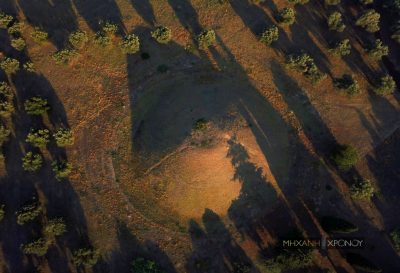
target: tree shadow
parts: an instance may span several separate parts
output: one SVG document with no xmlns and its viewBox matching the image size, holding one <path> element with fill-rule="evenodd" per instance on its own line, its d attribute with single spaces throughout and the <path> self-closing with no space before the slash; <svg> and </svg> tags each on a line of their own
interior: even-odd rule
<svg viewBox="0 0 400 273">
<path fill-rule="evenodd" d="M 175 269 L 169 258 L 160 248 L 157 244 L 151 241 L 147 240 L 142 244 L 132 233 L 129 227 L 124 223 L 118 220 L 117 223 L 117 229 L 118 249 L 112 251 L 110 255 L 103 260 L 101 264 L 97 266 L 97 270 L 103 270 L 100 272 L 113 272 L 130 273 L 132 272 L 131 265 L 135 258 L 143 258 L 155 261 L 157 265 L 162 269 L 162 272 L 171 273 L 176 273 Z"/>
<path fill-rule="evenodd" d="M 149 0 L 130 0 L 131 3 L 134 8 L 137 12 L 143 19 L 145 22 L 152 26 L 154 26 L 156 22 L 156 17 L 155 19 L 154 11 L 152 5 Z"/>
<path fill-rule="evenodd" d="M 7 213 L 5 219 L 5 225 L 0 233 L 3 251 L 8 269 L 12 272 L 26 272 L 38 266 L 47 266 L 52 272 L 72 272 L 70 253 L 80 247 L 90 245 L 90 241 L 88 237 L 85 217 L 78 197 L 68 179 L 61 182 L 55 179 L 50 162 L 56 159 L 67 159 L 65 148 L 60 148 L 53 144 L 49 144 L 46 149 L 41 150 L 28 145 L 25 140 L 27 134 L 31 128 L 47 128 L 52 132 L 61 127 L 65 128 L 69 127 L 66 113 L 63 104 L 48 80 L 40 73 L 26 72 L 21 70 L 13 76 L 1 79 L 10 84 L 16 92 L 14 101 L 15 111 L 6 125 L 12 127 L 13 133 L 3 150 L 5 158 L 5 175 L 1 179 L 0 188 L 1 198 L 7 208 Z M 56 243 L 50 247 L 45 257 L 39 258 L 22 253 L 21 245 L 43 236 L 42 229 L 49 219 L 61 217 L 66 221 L 68 232 L 64 235 L 57 239 Z M 23 226 L 19 226 L 16 222 L 15 212 L 25 204 L 32 202 L 33 195 L 43 209 L 43 215 L 36 220 Z M 47 117 L 32 117 L 27 115 L 24 110 L 24 100 L 34 96 L 40 96 L 47 99 L 52 108 Z M 29 150 L 42 154 L 43 160 L 43 166 L 39 172 L 31 174 L 22 169 L 22 156 Z M 23 62 L 30 61 L 29 57 L 26 52 L 16 52 L 10 49 L 9 40 L 5 39 L 0 47 L 9 56 Z M 13 15 L 17 12 L 10 11 Z"/>
<path fill-rule="evenodd" d="M 23 13 L 29 23 L 34 26 L 40 28 L 49 33 L 49 39 L 59 50 L 67 45 L 69 34 L 78 28 L 78 24 L 76 18 L 72 4 L 70 1 L 52 1 L 48 0 L 40 1 L 20 0 L 18 2 L 18 6 Z"/>
<path fill-rule="evenodd" d="M 242 20 L 245 26 L 251 30 L 255 36 L 259 37 L 261 33 L 265 30 L 266 27 L 273 24 L 273 19 L 270 18 L 260 6 L 251 3 L 247 0 L 243 1 L 239 0 L 228 1 L 235 12 Z M 268 1 L 268 3 L 272 3 L 272 1 Z"/>
<path fill-rule="evenodd" d="M 197 12 L 196 11 L 192 5 L 191 0 L 168 0 L 169 5 L 171 6 L 175 13 L 182 26 L 186 29 L 191 32 L 192 35 L 195 35 L 201 32 L 203 28 L 201 26 L 199 21 Z"/>
<path fill-rule="evenodd" d="M 191 273 L 210 272 L 210 273 L 217 272 L 258 272 L 249 258 L 241 247 L 237 244 L 227 228 L 218 215 L 210 209 L 206 209 L 203 215 L 202 219 L 204 226 L 204 230 L 196 221 L 191 220 L 189 224 L 189 231 L 192 241 L 193 251 L 186 264 L 186 270 Z M 245 267 L 250 271 L 239 271 Z"/>
<path fill-rule="evenodd" d="M 80 0 L 69 0 L 72 1 L 78 12 L 80 16 L 81 15 L 92 31 L 96 32 L 101 30 L 102 24 L 105 22 L 109 22 L 114 23 L 121 27 L 124 32 L 126 32 L 121 13 L 117 4 L 114 0 L 108 1 L 87 0 L 84 1 Z"/>
</svg>

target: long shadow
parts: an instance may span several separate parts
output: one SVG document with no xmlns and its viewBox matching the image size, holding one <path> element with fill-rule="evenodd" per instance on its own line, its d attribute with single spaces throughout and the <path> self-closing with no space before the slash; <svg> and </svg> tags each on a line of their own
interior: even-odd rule
<svg viewBox="0 0 400 273">
<path fill-rule="evenodd" d="M 47 264 L 51 271 L 64 273 L 75 272 L 70 267 L 70 252 L 80 247 L 90 245 L 88 237 L 85 217 L 78 197 L 68 180 L 60 182 L 55 179 L 50 160 L 61 159 L 67 159 L 65 150 L 57 147 L 53 144 L 48 145 L 46 153 L 32 147 L 24 141 L 30 128 L 48 128 L 52 132 L 61 127 L 68 128 L 68 120 L 62 103 L 48 80 L 42 74 L 27 72 L 21 70 L 15 75 L 4 79 L 15 89 L 15 97 L 14 102 L 15 112 L 7 123 L 12 129 L 13 133 L 4 149 L 6 175 L 1 178 L 1 198 L 7 208 L 7 214 L 5 218 L 5 224 L 0 234 L 2 242 L 2 247 L 8 269 L 12 272 L 25 272 L 33 269 L 40 264 Z M 27 256 L 23 254 L 20 246 L 42 236 L 42 227 L 50 219 L 64 217 L 69 231 L 58 239 L 55 245 L 51 246 L 44 258 L 39 259 L 32 256 Z M 44 213 L 40 218 L 32 223 L 22 226 L 17 225 L 13 214 L 25 204 L 31 202 L 33 196 L 37 199 L 43 208 Z M 47 99 L 51 105 L 52 109 L 48 114 L 47 118 L 29 116 L 25 113 L 23 103 L 26 99 L 35 96 L 40 96 Z M 23 170 L 21 159 L 24 153 L 31 150 L 43 155 L 48 154 L 49 160 L 44 159 L 43 165 L 40 171 L 34 174 L 30 174 Z M 17 52 L 9 48 L 9 40 L 4 39 L 0 46 L 1 50 L 9 56 L 23 62 L 31 61 L 25 52 Z"/>
<path fill-rule="evenodd" d="M 243 271 L 246 272 L 258 272 L 250 259 L 245 253 L 243 249 L 237 244 L 227 228 L 218 215 L 210 209 L 206 209 L 203 215 L 202 219 L 204 226 L 203 230 L 198 223 L 193 220 L 190 221 L 190 234 L 192 241 L 193 251 L 187 262 L 186 267 L 187 272 L 192 273 L 199 272 L 208 272 L 212 273 L 217 272 L 244 272 L 238 269 L 245 268 L 249 271 Z"/>
<path fill-rule="evenodd" d="M 129 228 L 125 223 L 118 221 L 117 229 L 118 249 L 112 251 L 108 258 L 107 258 L 96 268 L 102 272 L 111 272 L 132 273 L 131 265 L 135 258 L 143 258 L 154 261 L 163 272 L 170 273 L 176 273 L 174 266 L 167 255 L 152 241 L 146 241 L 142 243 L 134 236 Z"/>
<path fill-rule="evenodd" d="M 105 22 L 109 22 L 117 24 L 125 33 L 126 31 L 123 21 L 121 13 L 117 4 L 114 0 L 108 1 L 86 0 L 85 1 L 79 0 L 71 0 L 76 8 L 80 16 L 82 16 L 90 28 L 95 32 L 101 30 L 102 24 Z"/>
<path fill-rule="evenodd" d="M 171 6 L 183 27 L 188 30 L 194 35 L 198 34 L 202 29 L 202 28 L 199 21 L 197 12 L 196 11 L 192 5 L 191 0 L 168 0 L 169 5 Z"/>
<path fill-rule="evenodd" d="M 40 1 L 18 0 L 18 6 L 25 16 L 28 22 L 32 25 L 40 28 L 49 33 L 49 38 L 58 49 L 63 48 L 67 43 L 69 34 L 78 28 L 78 25 L 71 1 L 52 1 L 48 0 Z"/>
<path fill-rule="evenodd" d="M 154 16 L 154 11 L 152 5 L 149 0 L 130 0 L 130 1 L 132 5 L 139 15 L 143 18 L 145 22 L 152 26 L 154 26 L 156 21 L 155 14 Z"/>
<path fill-rule="evenodd" d="M 231 158 L 231 162 L 235 169 L 234 179 L 236 179 L 241 183 L 241 191 L 239 196 L 232 203 L 228 211 L 228 214 L 230 218 L 235 224 L 237 228 L 242 234 L 246 234 L 252 238 L 254 242 L 261 243 L 261 239 L 253 228 L 255 224 L 254 221 L 261 218 L 269 210 L 270 210 L 277 201 L 277 193 L 270 183 L 264 177 L 262 168 L 258 167 L 249 160 L 249 156 L 244 146 L 238 142 L 235 138 L 228 140 L 229 149 L 227 156 Z"/>
<path fill-rule="evenodd" d="M 247 27 L 252 31 L 254 35 L 259 36 L 264 30 L 268 26 L 273 24 L 273 20 L 265 12 L 260 6 L 250 3 L 250 1 L 233 0 L 229 2 L 231 6 L 235 12 L 242 20 L 246 27 Z M 267 2 L 272 2 L 271 0 Z"/>
</svg>

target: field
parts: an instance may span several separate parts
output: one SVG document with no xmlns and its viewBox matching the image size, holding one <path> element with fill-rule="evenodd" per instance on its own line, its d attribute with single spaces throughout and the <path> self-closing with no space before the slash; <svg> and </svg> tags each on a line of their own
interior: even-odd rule
<svg viewBox="0 0 400 273">
<path fill-rule="evenodd" d="M 399 213 L 400 147 L 400 96 L 398 89 L 384 96 L 375 93 L 380 77 L 387 74 L 399 85 L 399 44 L 391 39 L 390 12 L 378 0 L 366 6 L 352 0 L 329 6 L 321 0 L 311 0 L 302 6 L 283 0 L 269 0 L 253 3 L 247 0 L 0 0 L 0 11 L 13 16 L 13 22 L 25 23 L 16 34 L 0 26 L 0 82 L 6 82 L 14 91 L 10 102 L 15 110 L 9 115 L 0 114 L 3 126 L 11 131 L 2 146 L 3 155 L 0 166 L 0 205 L 4 204 L 4 218 L 0 217 L 0 273 L 145 272 L 189 273 L 302 272 L 358 272 L 357 266 L 346 260 L 349 252 L 356 252 L 380 269 L 372 272 L 400 272 L 400 241 L 393 240 L 393 231 L 400 227 Z M 313 250 L 312 262 L 303 267 L 271 267 L 267 261 L 277 262 L 276 245 L 295 229 L 307 238 L 334 237 L 320 222 L 323 216 L 342 218 L 356 226 L 358 231 L 343 236 L 365 238 L 365 248 L 355 250 L 341 249 Z M 289 54 L 309 54 L 323 77 L 314 82 L 288 65 Z M 360 14 L 372 8 L 381 13 L 380 30 L 371 34 L 355 23 Z M 359 160 L 346 169 L 341 168 L 333 156 L 340 145 L 349 145 L 356 150 Z M 39 115 L 27 114 L 26 101 L 34 96 L 46 99 L 50 108 Z M 360 92 L 352 97 L 335 85 L 344 74 L 352 75 Z M 374 60 L 365 49 L 376 39 L 381 39 L 390 52 L 380 60 Z M 50 141 L 42 147 L 26 140 L 29 133 L 39 129 L 49 129 Z M 22 208 L 34 203 L 41 209 L 40 214 L 21 226 L 18 215 Z M 326 19 L 334 11 L 340 11 L 346 26 L 343 32 L 329 30 Z M 28 172 L 21 159 L 30 151 L 41 156 L 42 164 L 38 170 Z M 354 187 L 357 181 L 369 181 L 375 191 L 367 198 L 355 198 Z M 52 134 L 60 129 L 72 129 L 74 142 L 69 145 L 58 145 Z M 331 53 L 332 43 L 348 38 L 352 53 L 341 57 Z M 279 28 L 279 38 L 270 45 L 260 42 L 260 34 L 273 24 Z M 62 217 L 67 231 L 53 237 L 46 237 L 45 227 Z M 151 34 L 159 26 L 169 27 L 173 38 L 167 44 L 157 42 Z M 39 238 L 46 238 L 45 254 L 27 253 L 24 246 Z M 140 39 L 140 50 L 126 53 L 121 42 L 130 33 Z M 297 15 L 292 25 L 280 24 L 278 14 L 284 7 L 292 7 Z M 204 30 L 215 30 L 215 39 L 208 48 L 199 48 L 198 35 Z M 73 164 L 68 177 L 55 177 L 54 161 Z M 73 48 L 69 36 L 80 29 L 88 38 L 82 46 Z M 77 249 L 92 249 L 95 262 L 77 262 Z M 14 72 L 7 71 L 1 64 L 6 57 L 18 60 L 20 69 Z M 156 267 L 140 271 L 131 264 L 142 257 Z M 17 36 L 26 42 L 24 50 L 18 50 L 13 43 Z M 39 29 L 49 35 L 41 41 L 32 34 Z M 105 32 L 106 25 L 118 26 L 115 31 Z M 26 63 L 33 63 L 35 71 L 24 68 Z M 55 55 L 65 49 L 68 56 Z"/>
</svg>

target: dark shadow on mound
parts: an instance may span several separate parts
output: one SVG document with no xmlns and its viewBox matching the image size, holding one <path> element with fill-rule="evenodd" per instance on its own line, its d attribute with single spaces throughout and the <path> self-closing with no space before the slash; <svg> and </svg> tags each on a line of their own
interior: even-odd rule
<svg viewBox="0 0 400 273">
<path fill-rule="evenodd" d="M 243 272 L 239 270 L 246 267 L 250 271 L 243 271 L 255 273 L 258 271 L 241 247 L 237 244 L 227 228 L 218 215 L 214 212 L 212 210 L 206 209 L 202 218 L 205 229 L 201 228 L 199 224 L 193 220 L 191 220 L 189 230 L 192 241 L 193 251 L 187 262 L 186 267 L 187 272 L 191 273 L 210 272 L 208 273 L 231 272 Z"/>
</svg>

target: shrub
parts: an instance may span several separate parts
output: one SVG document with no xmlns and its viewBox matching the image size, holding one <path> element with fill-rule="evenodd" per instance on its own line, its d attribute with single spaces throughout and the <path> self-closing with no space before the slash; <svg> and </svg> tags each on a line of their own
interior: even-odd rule
<svg viewBox="0 0 400 273">
<path fill-rule="evenodd" d="M 30 143 L 35 147 L 42 148 L 46 146 L 49 141 L 49 130 L 47 129 L 43 129 L 35 130 L 31 129 L 31 130 L 27 136 L 26 141 L 26 142 Z"/>
<path fill-rule="evenodd" d="M 357 19 L 356 24 L 358 26 L 363 27 L 366 31 L 371 32 L 375 32 L 379 31 L 380 14 L 375 11 L 376 10 L 370 9 L 366 11 Z"/>
<path fill-rule="evenodd" d="M 34 63 L 32 62 L 25 62 L 27 63 L 23 64 L 23 69 L 27 71 L 28 72 L 34 73 L 36 71 L 35 68 Z"/>
<path fill-rule="evenodd" d="M 0 104 L 0 116 L 6 118 L 10 116 L 14 111 L 14 107 L 12 103 L 8 101 L 1 101 Z"/>
<path fill-rule="evenodd" d="M 383 271 L 374 264 L 364 257 L 358 254 L 354 253 L 347 253 L 346 257 L 346 261 L 352 266 L 356 269 L 365 272 L 381 272 Z"/>
<path fill-rule="evenodd" d="M 276 256 L 271 259 L 266 260 L 264 265 L 269 272 L 281 272 L 291 270 L 297 270 L 309 267 L 312 263 L 314 252 L 310 249 L 291 249 L 289 250 L 284 250 L 279 252 Z"/>
<path fill-rule="evenodd" d="M 23 207 L 18 211 L 16 212 L 17 220 L 17 224 L 22 225 L 23 225 L 35 219 L 39 216 L 42 211 L 42 209 L 35 201 L 34 203 L 27 205 Z"/>
<path fill-rule="evenodd" d="M 61 218 L 57 218 L 49 221 L 45 226 L 43 230 L 43 232 L 46 238 L 48 238 L 52 240 L 54 237 L 59 236 L 63 234 L 67 231 L 66 225 L 63 219 Z"/>
<path fill-rule="evenodd" d="M 61 50 L 56 52 L 53 56 L 53 58 L 57 64 L 68 64 L 77 54 L 77 52 L 73 49 L 63 49 Z"/>
<path fill-rule="evenodd" d="M 4 82 L 0 82 L 0 95 L 3 100 L 13 99 L 14 95 L 12 88 L 9 85 L 8 83 Z"/>
<path fill-rule="evenodd" d="M 106 22 L 103 27 L 102 30 L 106 35 L 110 35 L 111 36 L 116 34 L 117 33 L 119 28 L 118 27 L 116 24 L 110 22 Z"/>
<path fill-rule="evenodd" d="M 353 146 L 349 145 L 339 145 L 335 152 L 333 153 L 332 158 L 333 160 L 340 170 L 348 170 L 354 166 L 359 160 L 360 156 L 357 150 Z"/>
<path fill-rule="evenodd" d="M 330 14 L 327 20 L 328 26 L 330 30 L 334 30 L 339 32 L 343 32 L 346 27 L 346 26 L 343 22 L 342 18 L 342 14 L 339 12 L 332 12 L 334 13 Z"/>
<path fill-rule="evenodd" d="M 373 197 L 375 190 L 373 185 L 369 180 L 365 179 L 359 179 L 361 180 L 356 180 L 354 184 L 350 187 L 350 194 L 353 199 L 358 200 L 369 200 Z"/>
<path fill-rule="evenodd" d="M 163 272 L 157 265 L 154 261 L 142 258 L 136 258 L 132 263 L 132 267 L 131 271 L 134 273 L 161 273 Z"/>
<path fill-rule="evenodd" d="M 278 27 L 274 25 L 267 28 L 262 34 L 260 40 L 263 43 L 267 45 L 271 45 L 274 41 L 277 41 L 279 37 L 279 31 Z"/>
<path fill-rule="evenodd" d="M 202 118 L 199 119 L 194 123 L 193 128 L 194 131 L 199 131 L 204 130 L 208 127 L 209 123 L 206 119 Z"/>
<path fill-rule="evenodd" d="M 292 25 L 295 21 L 295 10 L 291 8 L 285 7 L 287 8 L 285 8 L 279 12 L 278 16 L 278 20 L 281 24 L 286 25 Z"/>
<path fill-rule="evenodd" d="M 361 93 L 361 91 L 360 89 L 357 80 L 351 75 L 345 74 L 340 78 L 338 78 L 334 79 L 334 86 L 339 89 L 344 90 L 345 93 L 351 96 L 353 96 Z"/>
<path fill-rule="evenodd" d="M 0 64 L 0 68 L 6 72 L 8 74 L 12 74 L 16 73 L 19 69 L 20 64 L 18 60 L 11 58 L 10 58 L 7 57 L 2 60 L 1 60 Z"/>
<path fill-rule="evenodd" d="M 309 54 L 303 53 L 304 54 L 294 55 L 296 54 L 289 55 L 286 61 L 286 65 L 289 69 L 293 69 L 297 71 L 302 73 L 305 77 L 311 81 L 311 82 L 316 83 L 323 79 L 323 78 L 327 76 L 321 72 L 320 72 L 313 59 Z"/>
<path fill-rule="evenodd" d="M 72 170 L 72 164 L 65 161 L 54 161 L 52 164 L 52 170 L 54 171 L 56 179 L 59 180 L 63 179 L 68 177 Z"/>
<path fill-rule="evenodd" d="M 11 46 L 17 50 L 20 51 L 24 50 L 26 46 L 25 40 L 22 38 L 16 38 L 11 40 Z"/>
<path fill-rule="evenodd" d="M 199 49 L 204 50 L 205 50 L 209 47 L 215 42 L 216 38 L 216 34 L 214 30 L 203 30 L 197 37 L 197 41 Z"/>
<path fill-rule="evenodd" d="M 46 41 L 47 41 L 48 37 L 48 33 L 45 31 L 41 29 L 36 27 L 31 34 L 31 38 L 37 43 L 42 43 Z"/>
<path fill-rule="evenodd" d="M 0 222 L 4 219 L 5 215 L 5 206 L 4 204 L 0 204 Z"/>
<path fill-rule="evenodd" d="M 74 139 L 72 130 L 68 129 L 58 129 L 53 135 L 54 139 L 55 138 L 57 145 L 57 146 L 62 147 L 69 146 L 74 144 Z"/>
<path fill-rule="evenodd" d="M 394 93 L 395 89 L 397 88 L 396 83 L 393 78 L 393 77 L 389 75 L 384 75 L 386 76 L 381 77 L 379 86 L 373 89 L 374 92 L 378 95 L 384 96 L 387 95 Z"/>
<path fill-rule="evenodd" d="M 34 172 L 40 169 L 43 163 L 43 160 L 41 155 L 39 154 L 33 154 L 32 152 L 28 152 L 22 159 L 23 164 L 22 165 L 23 169 L 26 171 L 30 172 Z"/>
<path fill-rule="evenodd" d="M 390 233 L 390 237 L 393 243 L 394 247 L 397 252 L 400 252 L 400 230 L 398 229 L 395 230 Z"/>
<path fill-rule="evenodd" d="M 24 27 L 24 23 L 22 22 L 14 22 L 12 26 L 9 27 L 7 31 L 8 31 L 9 34 L 18 34 L 22 32 Z"/>
<path fill-rule="evenodd" d="M 22 250 L 24 254 L 33 254 L 39 256 L 44 256 L 47 252 L 49 245 L 49 244 L 45 239 L 41 238 L 39 239 L 34 241 L 30 243 L 22 245 Z"/>
<path fill-rule="evenodd" d="M 375 60 L 381 60 L 383 56 L 387 56 L 389 54 L 389 50 L 388 46 L 384 45 L 380 39 L 376 39 L 374 44 L 369 47 L 371 48 L 367 49 L 368 56 Z"/>
<path fill-rule="evenodd" d="M 341 0 L 325 0 L 325 4 L 328 5 L 336 5 L 340 4 Z"/>
<path fill-rule="evenodd" d="M 13 16 L 6 14 L 2 12 L 0 12 L 0 28 L 3 29 L 7 29 L 7 28 L 12 21 L 14 20 Z"/>
<path fill-rule="evenodd" d="M 9 135 L 10 135 L 11 131 L 4 126 L 5 125 L 0 125 L 0 146 L 4 144 L 8 139 Z"/>
<path fill-rule="evenodd" d="M 24 107 L 26 112 L 30 115 L 40 115 L 44 114 L 51 109 L 50 108 L 50 107 L 47 100 L 39 97 L 32 97 L 24 102 Z"/>
<path fill-rule="evenodd" d="M 358 227 L 347 221 L 343 219 L 335 217 L 329 216 L 325 216 L 320 219 L 320 223 L 322 228 L 328 233 L 346 233 L 344 234 L 352 233 L 358 231 Z"/>
<path fill-rule="evenodd" d="M 86 267 L 84 266 L 90 267 L 94 266 L 97 262 L 99 258 L 99 251 L 88 248 L 82 248 L 75 251 L 74 250 L 73 256 L 73 260 L 75 265 L 77 266 Z"/>
<path fill-rule="evenodd" d="M 303 5 L 309 2 L 309 0 L 288 0 L 288 2 L 297 5 L 295 4 L 299 4 Z"/>
<path fill-rule="evenodd" d="M 68 37 L 69 42 L 74 48 L 79 49 L 83 48 L 87 43 L 89 39 L 87 34 L 85 31 L 77 30 L 69 35 L 69 39 Z"/>
<path fill-rule="evenodd" d="M 111 38 L 108 36 L 103 32 L 97 32 L 95 35 L 94 43 L 97 45 L 102 46 L 100 47 L 105 47 L 111 44 Z"/>
<path fill-rule="evenodd" d="M 140 49 L 140 42 L 139 37 L 134 34 L 130 34 L 126 36 L 125 37 L 121 43 L 120 42 L 120 47 L 124 53 L 129 54 L 133 54 L 139 51 Z"/>
<path fill-rule="evenodd" d="M 169 28 L 164 26 L 160 26 L 153 31 L 151 32 L 151 36 L 159 43 L 163 44 L 167 44 L 172 38 L 172 32 Z"/>
<path fill-rule="evenodd" d="M 349 39 L 345 39 L 339 42 L 332 48 L 329 51 L 335 55 L 340 56 L 345 56 L 350 54 L 351 50 L 350 40 Z"/>
</svg>

